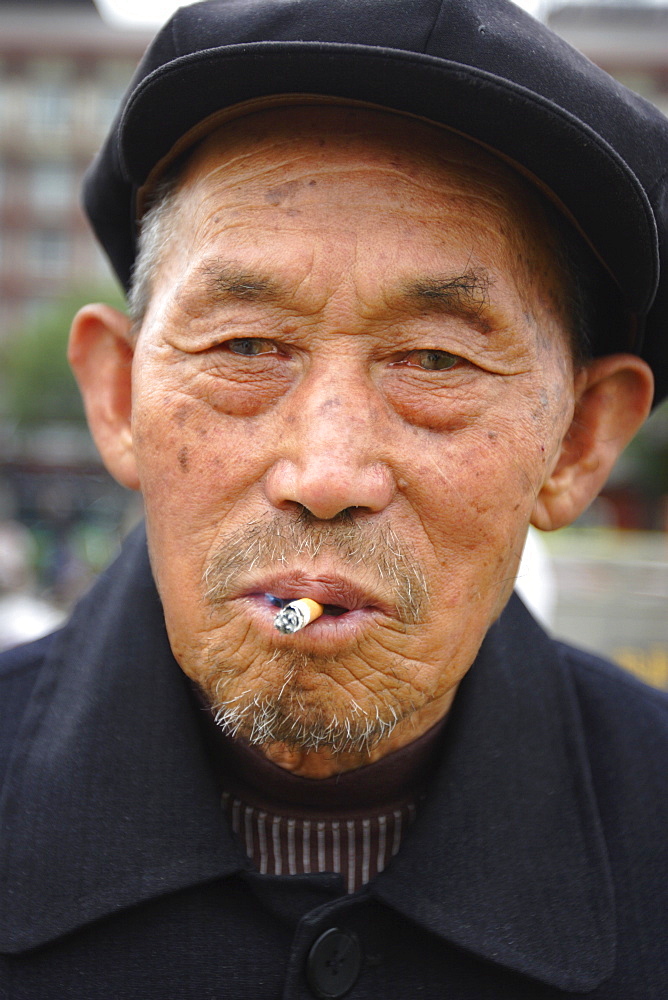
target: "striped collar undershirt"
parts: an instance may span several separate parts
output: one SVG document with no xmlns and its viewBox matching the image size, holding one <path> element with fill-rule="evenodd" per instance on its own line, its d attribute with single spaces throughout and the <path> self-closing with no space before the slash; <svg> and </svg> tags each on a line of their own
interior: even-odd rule
<svg viewBox="0 0 668 1000">
<path fill-rule="evenodd" d="M 222 791 L 222 804 L 231 826 L 245 852 L 261 874 L 282 875 L 334 872 L 342 875 L 347 893 L 354 892 L 384 869 L 397 852 L 413 820 L 431 774 L 445 722 L 444 718 L 415 741 L 371 764 L 324 779 L 311 779 L 295 775 L 268 760 L 261 751 L 240 740 L 225 736 L 218 728 L 207 710 L 206 729 Z"/>
</svg>

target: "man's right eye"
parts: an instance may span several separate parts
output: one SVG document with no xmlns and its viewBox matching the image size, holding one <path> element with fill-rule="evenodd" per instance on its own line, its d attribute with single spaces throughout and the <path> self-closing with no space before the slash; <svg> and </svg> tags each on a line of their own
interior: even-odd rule
<svg viewBox="0 0 668 1000">
<path fill-rule="evenodd" d="M 240 338 L 227 341 L 225 345 L 230 352 L 244 356 L 254 356 L 272 353 L 276 353 L 276 347 L 271 341 L 259 338 Z"/>
</svg>

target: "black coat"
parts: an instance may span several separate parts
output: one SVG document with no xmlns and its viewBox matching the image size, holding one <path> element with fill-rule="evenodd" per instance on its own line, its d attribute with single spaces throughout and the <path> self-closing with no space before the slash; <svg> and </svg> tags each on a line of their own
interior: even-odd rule
<svg viewBox="0 0 668 1000">
<path fill-rule="evenodd" d="M 548 640 L 515 597 L 491 631 L 456 697 L 430 794 L 395 860 L 367 888 L 347 897 L 337 875 L 265 877 L 252 871 L 220 812 L 218 787 L 188 685 L 171 654 L 141 535 L 133 536 L 121 557 L 77 608 L 70 624 L 54 636 L 4 655 L 0 662 L 0 953 L 1 1000 L 151 1000 L 224 998 L 262 1000 L 340 995 L 336 981 L 354 980 L 346 997 L 380 1000 L 589 997 L 593 1000 L 665 1000 L 668 995 L 668 699 L 601 661 Z M 305 971 L 314 941 L 333 926 L 355 934 L 361 946 L 361 965 L 327 966 L 317 948 L 309 982 Z"/>
</svg>

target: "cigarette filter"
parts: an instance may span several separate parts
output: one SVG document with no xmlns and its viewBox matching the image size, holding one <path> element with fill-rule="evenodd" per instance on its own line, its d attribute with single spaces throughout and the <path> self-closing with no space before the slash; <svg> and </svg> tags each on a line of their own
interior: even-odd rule
<svg viewBox="0 0 668 1000">
<path fill-rule="evenodd" d="M 274 627 L 283 634 L 292 634 L 300 630 L 321 616 L 324 610 L 323 605 L 309 598 L 303 598 L 292 601 L 280 610 L 274 620 Z"/>
</svg>

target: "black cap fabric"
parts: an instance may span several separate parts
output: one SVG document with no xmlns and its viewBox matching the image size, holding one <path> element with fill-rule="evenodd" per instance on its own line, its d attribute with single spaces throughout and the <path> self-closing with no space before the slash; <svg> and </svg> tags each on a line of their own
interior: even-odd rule
<svg viewBox="0 0 668 1000">
<path fill-rule="evenodd" d="M 155 168 L 194 126 L 220 110 L 251 99 L 280 94 L 313 94 L 366 102 L 439 122 L 485 144 L 522 168 L 566 208 L 615 281 L 630 319 L 627 346 L 651 363 L 657 382 L 656 400 L 668 394 L 668 121 L 656 108 L 615 81 L 535 19 L 507 0 L 206 0 L 180 9 L 157 35 L 140 64 L 106 142 L 86 176 L 83 201 L 95 231 L 125 289 L 129 287 L 135 255 L 137 193 Z M 617 336 L 600 329 L 593 340 L 596 354 L 621 347 Z"/>
</svg>

